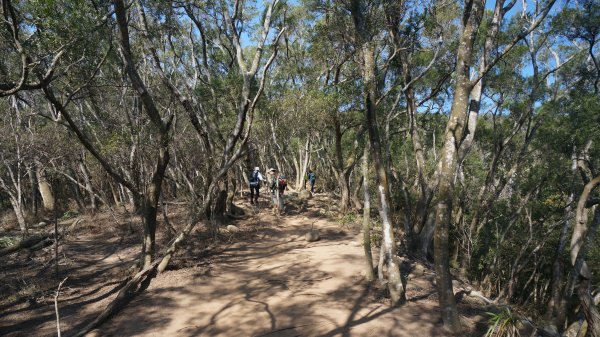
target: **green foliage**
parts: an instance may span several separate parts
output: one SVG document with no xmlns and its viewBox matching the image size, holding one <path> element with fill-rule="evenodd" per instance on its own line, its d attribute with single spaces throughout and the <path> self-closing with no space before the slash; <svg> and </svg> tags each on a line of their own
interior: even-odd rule
<svg viewBox="0 0 600 337">
<path fill-rule="evenodd" d="M 498 313 L 487 313 L 490 317 L 488 321 L 489 327 L 484 337 L 517 337 L 521 336 L 519 330 L 520 324 L 520 318 L 518 314 L 512 312 L 509 307 L 505 307 Z"/>
<path fill-rule="evenodd" d="M 79 216 L 79 213 L 75 211 L 69 210 L 65 212 L 64 212 L 60 218 L 57 220 L 62 221 L 63 221 L 71 219 L 76 217 Z"/>
<path fill-rule="evenodd" d="M 18 238 L 9 236 L 1 236 L 0 239 L 0 248 L 3 248 L 11 246 L 19 242 Z"/>
<path fill-rule="evenodd" d="M 347 212 L 349 213 L 344 214 L 338 221 L 339 224 L 345 227 L 356 227 L 358 224 L 359 218 L 356 213 L 352 212 Z"/>
</svg>

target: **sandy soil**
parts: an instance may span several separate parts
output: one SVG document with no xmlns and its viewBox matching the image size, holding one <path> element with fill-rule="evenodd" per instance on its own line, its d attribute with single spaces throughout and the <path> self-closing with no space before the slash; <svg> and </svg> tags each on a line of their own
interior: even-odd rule
<svg viewBox="0 0 600 337">
<path fill-rule="evenodd" d="M 196 253 L 206 247 L 206 239 L 197 232 L 174 262 L 174 270 L 168 270 L 154 279 L 146 291 L 136 298 L 121 312 L 89 336 L 384 336 L 444 336 L 433 284 L 434 274 L 427 268 L 416 270 L 414 262 L 406 261 L 404 267 L 407 283 L 408 303 L 398 308 L 391 308 L 385 296 L 385 287 L 367 284 L 363 278 L 364 254 L 360 242 L 360 233 L 329 218 L 323 212 L 330 200 L 314 199 L 303 207 L 290 207 L 288 214 L 280 217 L 270 214 L 265 207 L 252 209 L 244 203 L 240 204 L 250 215 L 234 224 L 241 229 L 238 233 L 222 233 L 220 245 L 208 256 Z M 68 279 L 60 301 L 61 322 L 65 336 L 72 334 L 92 319 L 114 296 L 120 286 L 119 280 L 135 258 L 139 240 L 134 235 L 123 241 L 123 236 L 97 234 L 95 238 L 72 238 L 63 251 L 74 252 L 69 272 L 74 275 Z M 17 303 L 9 307 L 0 306 L 0 335 L 19 336 L 56 335 L 53 303 L 47 300 L 40 303 Z M 468 336 L 480 336 L 483 317 L 480 310 L 464 302 L 460 306 Z M 321 241 L 309 243 L 304 240 L 304 235 L 312 226 L 320 231 Z"/>
</svg>

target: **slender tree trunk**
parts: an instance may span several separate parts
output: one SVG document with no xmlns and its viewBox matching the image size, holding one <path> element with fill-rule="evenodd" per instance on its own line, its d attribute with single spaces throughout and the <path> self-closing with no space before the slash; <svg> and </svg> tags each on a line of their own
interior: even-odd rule
<svg viewBox="0 0 600 337">
<path fill-rule="evenodd" d="M 434 242 L 434 254 L 437 288 L 440 307 L 444 326 L 453 333 L 458 333 L 462 330 L 456 306 L 453 290 L 449 262 L 449 248 L 448 244 L 453 202 L 454 185 L 458 164 L 458 148 L 463 138 L 465 127 L 467 123 L 467 113 L 470 93 L 473 84 L 470 80 L 470 67 L 473 51 L 473 46 L 483 13 L 485 1 L 477 0 L 466 6 L 463 13 L 462 30 L 459 40 L 459 46 L 457 52 L 457 63 L 455 71 L 456 78 L 454 88 L 454 95 L 449 118 L 445 131 L 443 146 L 437 168 L 438 186 L 438 201 L 436 207 Z"/>
<path fill-rule="evenodd" d="M 153 97 L 147 89 L 146 85 L 138 73 L 132 52 L 130 41 L 127 10 L 123 0 L 114 0 L 115 13 L 119 34 L 119 50 L 125 66 L 125 70 L 133 86 L 136 90 L 146 113 L 153 126 L 159 145 L 158 152 L 156 156 L 156 165 L 152 174 L 151 179 L 146 185 L 145 191 L 141 196 L 143 201 L 144 235 L 144 242 L 142 252 L 142 263 L 141 268 L 146 269 L 151 265 L 155 250 L 155 237 L 157 222 L 157 211 L 158 203 L 165 174 L 170 159 L 169 150 L 169 142 L 170 140 L 169 131 L 171 127 L 174 115 L 165 122 L 158 109 Z"/>
<path fill-rule="evenodd" d="M 390 292 L 392 303 L 395 305 L 402 303 L 406 300 L 404 287 L 402 283 L 399 263 L 397 256 L 397 249 L 390 217 L 390 196 L 387 173 L 381 159 L 381 154 L 380 139 L 376 117 L 376 110 L 375 103 L 377 99 L 377 94 L 375 72 L 376 67 L 374 59 L 374 49 L 370 42 L 364 42 L 362 48 L 363 58 L 364 62 L 363 75 L 365 90 L 366 123 L 368 128 L 374 168 L 377 175 L 377 190 L 379 198 L 379 212 L 382 223 L 383 239 L 382 243 L 385 261 L 387 265 L 388 279 L 388 287 Z"/>
<path fill-rule="evenodd" d="M 142 215 L 144 219 L 144 234 L 143 257 L 143 269 L 149 267 L 152 262 L 155 252 L 155 240 L 157 224 L 158 203 L 162 190 L 162 183 L 164 179 L 166 169 L 170 158 L 168 148 L 164 147 L 159 150 L 156 167 L 143 198 L 143 206 Z"/>
<path fill-rule="evenodd" d="M 83 199 L 82 198 L 81 192 L 79 188 L 79 182 L 78 177 L 76 173 L 73 169 L 69 167 L 67 170 L 68 171 L 68 175 L 70 175 L 75 180 L 70 180 L 69 186 L 71 189 L 75 197 L 75 201 L 76 201 L 79 212 L 84 212 L 85 210 L 85 203 Z"/>
<path fill-rule="evenodd" d="M 365 262 L 366 260 L 365 270 L 366 280 L 371 281 L 375 279 L 371 246 L 371 237 L 370 208 L 369 172 L 369 147 L 365 145 L 362 164 L 363 186 L 363 195 L 364 199 L 363 208 L 363 244 L 365 255 Z"/>
<path fill-rule="evenodd" d="M 352 203 L 354 204 L 354 208 L 357 210 L 361 210 L 363 206 L 363 205 L 360 200 L 359 195 L 361 188 L 364 184 L 363 181 L 364 177 L 362 174 L 361 177 L 356 183 L 356 186 L 354 187 L 353 192 L 351 198 Z"/>
<path fill-rule="evenodd" d="M 405 91 L 405 95 L 407 102 L 407 107 L 409 118 L 410 133 L 417 169 L 417 177 L 420 188 L 420 195 L 417 203 L 416 216 L 412 230 L 412 242 L 414 247 L 416 239 L 421 232 L 427 221 L 427 215 L 432 196 L 432 191 L 426 178 L 425 167 L 426 163 L 422 141 L 418 130 L 416 105 L 412 86 Z M 405 82 L 409 83 L 411 79 L 407 63 L 402 67 L 405 74 Z"/>
<path fill-rule="evenodd" d="M 34 217 L 38 216 L 37 215 L 38 209 L 38 190 L 37 185 L 38 187 L 34 166 L 30 166 L 29 168 L 28 166 L 28 174 L 30 183 L 31 191 L 31 211 Z"/>
<path fill-rule="evenodd" d="M 81 171 L 83 177 L 86 190 L 88 192 L 90 201 L 90 207 L 93 213 L 97 210 L 96 198 L 93 191 L 91 181 L 91 177 L 88 169 L 84 162 L 83 161 L 79 163 L 79 167 Z"/>
<path fill-rule="evenodd" d="M 550 292 L 545 319 L 553 322 L 554 326 L 562 330 L 566 317 L 566 309 L 562 304 L 562 290 L 564 278 L 564 272 L 563 253 L 566 247 L 567 238 L 570 225 L 570 218 L 572 217 L 573 209 L 572 205 L 575 199 L 574 194 L 574 184 L 572 184 L 571 191 L 568 198 L 564 216 L 564 220 L 559 239 L 559 243 L 556 248 L 555 252 L 554 261 L 552 267 L 552 274 Z M 575 178 L 577 167 L 577 160 L 576 151 L 574 148 L 572 158 L 572 172 L 573 178 Z"/>
<path fill-rule="evenodd" d="M 11 194 L 9 194 L 9 199 L 14 212 L 21 231 L 24 237 L 28 234 L 28 227 L 25 218 L 24 213 L 23 204 L 21 200 L 17 200 L 17 196 L 15 196 Z"/>
<path fill-rule="evenodd" d="M 340 203 L 339 201 L 340 210 L 339 210 L 341 214 L 345 214 L 347 212 L 350 201 L 349 177 L 348 172 L 343 171 L 338 175 L 338 183 L 340 190 L 341 194 Z"/>
<path fill-rule="evenodd" d="M 299 179 L 297 183 L 296 190 L 299 191 L 302 187 L 304 183 L 305 176 L 306 176 L 309 164 L 310 158 L 310 152 L 311 146 L 310 137 L 307 137 L 306 143 L 304 149 L 300 149 L 300 157 L 302 165 L 300 169 L 299 175 Z"/>
<path fill-rule="evenodd" d="M 351 2 L 351 11 L 362 58 L 362 76 L 364 84 L 364 105 L 366 112 L 366 125 L 368 129 L 373 163 L 377 178 L 377 192 L 379 199 L 379 211 L 382 224 L 383 239 L 382 246 L 385 261 L 387 265 L 388 283 L 392 304 L 397 305 L 406 301 L 405 292 L 401 277 L 399 262 L 397 256 L 397 250 L 390 213 L 390 195 L 387 172 L 382 159 L 381 141 L 377 121 L 376 103 L 377 99 L 377 83 L 376 74 L 377 66 L 375 62 L 375 48 L 368 29 L 363 4 L 357 0 Z"/>
</svg>

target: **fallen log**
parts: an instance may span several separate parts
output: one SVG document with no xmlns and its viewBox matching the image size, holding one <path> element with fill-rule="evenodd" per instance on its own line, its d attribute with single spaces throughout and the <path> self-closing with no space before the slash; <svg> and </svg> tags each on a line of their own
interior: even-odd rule
<svg viewBox="0 0 600 337">
<path fill-rule="evenodd" d="M 28 248 L 33 247 L 47 239 L 48 239 L 53 235 L 47 234 L 46 235 L 42 235 L 30 237 L 26 239 L 21 240 L 17 243 L 8 247 L 4 248 L 0 250 L 0 257 L 11 254 L 20 250 Z"/>
</svg>

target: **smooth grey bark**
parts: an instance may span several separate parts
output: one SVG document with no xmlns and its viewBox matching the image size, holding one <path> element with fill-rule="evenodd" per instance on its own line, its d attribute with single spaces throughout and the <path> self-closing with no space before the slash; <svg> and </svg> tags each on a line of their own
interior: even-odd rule
<svg viewBox="0 0 600 337">
<path fill-rule="evenodd" d="M 365 273 L 367 281 L 371 281 L 375 279 L 371 244 L 371 240 L 370 199 L 369 172 L 369 147 L 365 145 L 362 161 L 363 189 L 363 245 L 365 256 Z"/>
<path fill-rule="evenodd" d="M 570 258 L 577 280 L 577 293 L 588 324 L 587 335 L 593 337 L 600 337 L 600 313 L 594 303 L 591 293 L 591 281 L 592 275 L 586 262 L 586 251 L 600 223 L 600 209 L 596 206 L 592 227 L 588 229 L 588 214 L 589 210 L 586 206 L 591 193 L 600 183 L 600 176 L 597 176 L 586 184 L 577 204 L 575 223 L 570 243 Z"/>
<path fill-rule="evenodd" d="M 379 211 L 382 224 L 383 239 L 382 248 L 387 269 L 388 279 L 388 286 L 393 306 L 405 302 L 405 292 L 401 277 L 396 245 L 390 211 L 390 194 L 387 173 L 382 159 L 381 142 L 377 120 L 376 102 L 377 98 L 376 67 L 373 42 L 367 27 L 364 4 L 358 0 L 352 0 L 350 9 L 355 27 L 357 41 L 361 52 L 362 66 L 363 89 L 366 124 L 369 135 L 372 159 L 377 179 L 377 184 L 376 188 L 379 201 Z"/>
</svg>

